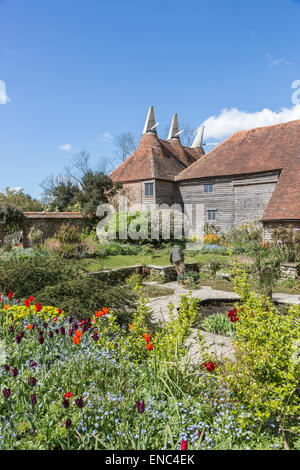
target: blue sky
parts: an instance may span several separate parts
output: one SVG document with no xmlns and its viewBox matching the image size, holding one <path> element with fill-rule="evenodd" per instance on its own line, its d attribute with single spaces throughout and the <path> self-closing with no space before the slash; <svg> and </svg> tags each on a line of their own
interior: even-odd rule
<svg viewBox="0 0 300 470">
<path fill-rule="evenodd" d="M 39 184 L 45 176 L 60 174 L 76 152 L 83 150 L 89 151 L 95 164 L 103 158 L 110 160 L 114 152 L 113 135 L 126 131 L 138 134 L 142 131 L 148 107 L 153 104 L 161 132 L 169 124 L 173 113 L 178 112 L 179 121 L 195 126 L 206 123 L 206 140 L 220 141 L 240 128 L 271 124 L 300 117 L 300 67 L 299 54 L 300 32 L 300 0 L 254 0 L 247 2 L 236 0 L 184 0 L 109 0 L 0 0 L 0 191 L 7 187 L 21 187 L 37 198 L 41 191 Z"/>
</svg>

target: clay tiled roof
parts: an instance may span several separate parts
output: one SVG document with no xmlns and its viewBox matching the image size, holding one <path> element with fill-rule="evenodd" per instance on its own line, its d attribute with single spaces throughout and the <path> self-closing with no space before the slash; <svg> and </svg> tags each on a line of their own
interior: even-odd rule
<svg viewBox="0 0 300 470">
<path fill-rule="evenodd" d="M 174 180 L 174 177 L 188 166 L 192 164 L 199 158 L 204 155 L 203 149 L 188 149 L 182 146 L 178 138 L 167 141 L 160 139 L 153 133 L 149 133 L 143 135 L 136 151 L 116 169 L 110 175 L 113 181 L 126 182 L 156 178 L 159 179 Z"/>
<path fill-rule="evenodd" d="M 203 178 L 265 172 L 275 170 L 282 170 L 278 182 L 263 216 L 263 220 L 300 220 L 300 120 L 238 132 L 228 139 L 176 176 L 175 180 L 180 181 Z"/>
<path fill-rule="evenodd" d="M 263 216 L 262 220 L 266 221 L 269 220 L 300 220 L 300 156 L 298 156 L 293 158 L 289 166 L 284 167 L 282 171 L 278 182 Z"/>
</svg>

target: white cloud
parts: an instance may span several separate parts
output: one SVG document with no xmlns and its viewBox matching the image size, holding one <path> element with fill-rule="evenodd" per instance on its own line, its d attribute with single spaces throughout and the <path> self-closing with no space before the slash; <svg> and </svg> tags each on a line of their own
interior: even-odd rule
<svg viewBox="0 0 300 470">
<path fill-rule="evenodd" d="M 204 140 L 211 139 L 217 139 L 222 140 L 230 136 L 236 132 L 253 128 L 267 126 L 300 119 L 300 104 L 296 104 L 293 108 L 283 108 L 277 112 L 266 108 L 261 111 L 250 113 L 235 108 L 227 109 L 223 109 L 218 116 L 211 116 L 202 123 L 205 127 Z"/>
<path fill-rule="evenodd" d="M 102 134 L 102 142 L 107 142 L 105 141 L 111 140 L 113 139 L 113 135 L 109 132 L 108 131 Z"/>
<path fill-rule="evenodd" d="M 291 65 L 291 62 L 287 61 L 289 60 L 283 59 L 277 58 L 279 59 L 274 59 L 269 63 L 269 67 L 271 67 L 279 65 Z"/>
<path fill-rule="evenodd" d="M 11 101 L 7 94 L 6 93 L 6 85 L 4 81 L 0 80 L 0 104 L 6 104 Z"/>
<path fill-rule="evenodd" d="M 58 148 L 61 150 L 67 151 L 71 151 L 72 149 L 72 148 L 71 144 L 65 144 L 63 145 L 62 145 Z"/>
<path fill-rule="evenodd" d="M 22 187 L 12 187 L 8 189 L 11 189 L 9 190 L 14 192 L 17 193 L 23 192 L 24 188 Z"/>
</svg>

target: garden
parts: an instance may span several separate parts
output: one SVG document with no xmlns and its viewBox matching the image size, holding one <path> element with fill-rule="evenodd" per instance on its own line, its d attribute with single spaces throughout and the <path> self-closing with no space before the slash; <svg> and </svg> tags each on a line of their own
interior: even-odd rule
<svg viewBox="0 0 300 470">
<path fill-rule="evenodd" d="M 80 234 L 73 227 L 65 225 L 50 239 L 43 241 L 42 234 L 35 230 L 30 233 L 31 248 L 6 244 L 0 248 L 0 369 L 1 392 L 0 405 L 0 449 L 40 450 L 79 449 L 117 450 L 194 450 L 299 449 L 300 372 L 299 357 L 300 336 L 299 323 L 300 307 L 295 304 L 281 308 L 273 302 L 271 294 L 285 286 L 288 292 L 299 292 L 298 277 L 281 279 L 280 261 L 299 262 L 299 239 L 287 229 L 274 235 L 272 246 L 264 242 L 259 227 L 246 226 L 223 237 L 215 233 L 207 233 L 204 246 L 197 250 L 185 250 L 185 261 L 197 263 L 199 270 L 184 275 L 178 282 L 186 291 L 181 297 L 178 308 L 171 302 L 168 308 L 168 322 L 153 322 L 148 298 L 172 296 L 172 287 L 163 276 L 150 274 L 147 265 L 170 265 L 169 254 L 173 242 L 156 244 L 98 240 L 93 230 L 87 230 Z M 203 340 L 205 330 L 232 338 L 235 360 L 214 356 Z M 204 286 L 237 293 L 239 300 L 230 304 L 204 305 L 193 294 Z M 97 277 L 104 270 L 142 264 L 142 271 L 123 277 Z M 189 360 L 189 338 L 196 325 L 200 362 L 195 364 Z"/>
</svg>

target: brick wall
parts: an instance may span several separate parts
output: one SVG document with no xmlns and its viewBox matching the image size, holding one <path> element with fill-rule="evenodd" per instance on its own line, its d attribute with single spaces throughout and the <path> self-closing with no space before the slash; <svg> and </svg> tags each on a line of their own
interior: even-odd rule
<svg viewBox="0 0 300 470">
<path fill-rule="evenodd" d="M 60 212 L 51 213 L 34 212 L 24 212 L 23 231 L 23 244 L 25 248 L 30 247 L 30 243 L 28 237 L 30 231 L 33 226 L 36 230 L 41 230 L 43 234 L 43 240 L 54 236 L 54 235 L 63 224 L 69 224 L 77 227 L 80 232 L 85 226 L 85 220 L 84 216 L 80 213 Z"/>
<path fill-rule="evenodd" d="M 280 222 L 282 223 L 276 222 L 263 222 L 264 236 L 265 241 L 271 241 L 272 237 L 272 230 L 279 227 L 284 226 L 286 227 L 292 225 L 295 231 L 296 230 L 300 230 L 300 221 L 297 221 L 293 222 Z"/>
</svg>

